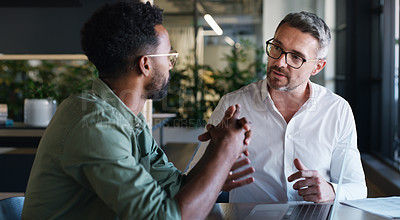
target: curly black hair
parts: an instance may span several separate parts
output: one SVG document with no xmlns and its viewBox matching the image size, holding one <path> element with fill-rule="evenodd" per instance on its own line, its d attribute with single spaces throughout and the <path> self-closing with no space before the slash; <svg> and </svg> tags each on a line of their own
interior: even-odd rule
<svg viewBox="0 0 400 220">
<path fill-rule="evenodd" d="M 81 30 L 81 45 L 84 52 L 88 58 L 98 69 L 100 78 L 117 78 L 121 76 L 134 66 L 140 56 L 154 51 L 159 44 L 154 26 L 162 23 L 163 17 L 162 12 L 164 11 L 156 6 L 152 6 L 149 2 L 143 3 L 138 0 L 132 0 L 130 1 L 124 1 L 111 4 L 106 4 L 95 11 L 95 12 L 84 25 Z"/>
</svg>

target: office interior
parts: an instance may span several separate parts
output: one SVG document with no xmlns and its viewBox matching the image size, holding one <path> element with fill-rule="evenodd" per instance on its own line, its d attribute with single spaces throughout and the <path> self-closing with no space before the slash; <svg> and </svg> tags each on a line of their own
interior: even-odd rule
<svg viewBox="0 0 400 220">
<path fill-rule="evenodd" d="M 190 76 L 204 84 L 203 89 L 195 88 L 188 82 L 171 83 L 173 96 L 167 96 L 167 100 L 148 102 L 145 109 L 148 122 L 158 143 L 183 172 L 198 146 L 197 136 L 203 129 L 204 121 L 211 113 L 221 94 L 264 77 L 266 58 L 264 47 L 267 40 L 273 37 L 275 29 L 281 19 L 289 12 L 310 11 L 323 18 L 331 29 L 332 39 L 325 69 L 311 80 L 328 88 L 343 97 L 350 103 L 355 117 L 358 134 L 358 146 L 361 153 L 368 186 L 368 197 L 375 197 L 400 195 L 400 146 L 399 65 L 400 61 L 399 48 L 399 0 L 222 0 L 154 0 L 153 3 L 164 9 L 164 25 L 169 32 L 172 46 L 180 52 L 177 64 L 172 72 L 178 76 Z M 12 99 L 24 100 L 20 92 L 11 96 L 6 76 L 23 83 L 24 79 L 19 77 L 21 73 L 9 70 L 23 71 L 26 64 L 34 66 L 52 61 L 61 65 L 66 65 L 64 61 L 73 62 L 72 66 L 89 65 L 80 49 L 79 36 L 80 28 L 96 7 L 113 0 L 92 1 L 88 0 L 76 0 L 48 1 L 0 1 L 0 72 L 0 84 L 2 91 L 0 103 L 8 105 L 9 118 L 13 120 L 13 125 L 0 125 L 0 193 L 23 193 L 25 189 L 36 148 L 44 131 L 44 127 L 24 126 L 23 105 L 20 110 L 10 109 Z M 235 65 L 240 70 L 245 70 L 251 63 L 260 65 L 256 69 L 246 72 L 246 77 L 242 80 L 228 74 L 236 69 L 229 65 Z M 223 31 L 219 36 L 205 19 L 204 15 L 210 15 Z M 213 77 L 216 73 L 231 77 L 224 79 Z M 199 69 L 193 70 L 193 65 L 198 65 Z M 85 71 L 95 71 L 88 66 Z M 188 102 L 196 105 L 187 107 Z M 234 55 L 242 56 L 233 60 Z M 180 91 L 189 88 L 190 92 Z M 229 80 L 234 80 L 233 86 Z M 225 88 L 225 84 L 232 86 Z M 198 115 L 199 110 L 204 112 Z"/>
</svg>

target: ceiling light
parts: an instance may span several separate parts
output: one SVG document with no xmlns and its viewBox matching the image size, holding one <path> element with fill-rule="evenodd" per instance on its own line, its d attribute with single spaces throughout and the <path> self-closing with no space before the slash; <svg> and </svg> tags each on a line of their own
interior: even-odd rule
<svg viewBox="0 0 400 220">
<path fill-rule="evenodd" d="M 217 35 L 222 35 L 223 33 L 222 29 L 219 26 L 215 21 L 210 14 L 206 14 L 205 16 L 204 14 L 204 18 L 214 31 L 215 31 Z"/>
<path fill-rule="evenodd" d="M 230 46 L 234 46 L 235 45 L 235 41 L 231 38 L 227 36 L 224 38 L 224 39 L 226 43 L 230 45 Z"/>
</svg>

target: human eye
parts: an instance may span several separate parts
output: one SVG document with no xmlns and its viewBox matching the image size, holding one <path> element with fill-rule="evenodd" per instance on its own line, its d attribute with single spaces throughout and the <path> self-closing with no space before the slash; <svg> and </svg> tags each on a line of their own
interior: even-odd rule
<svg viewBox="0 0 400 220">
<path fill-rule="evenodd" d="M 281 48 L 279 46 L 272 44 L 272 49 L 275 51 L 281 51 Z"/>
<path fill-rule="evenodd" d="M 298 63 L 303 62 L 304 58 L 302 58 L 302 57 L 298 55 L 293 53 L 289 53 L 290 57 L 290 58 L 293 62 Z"/>
</svg>

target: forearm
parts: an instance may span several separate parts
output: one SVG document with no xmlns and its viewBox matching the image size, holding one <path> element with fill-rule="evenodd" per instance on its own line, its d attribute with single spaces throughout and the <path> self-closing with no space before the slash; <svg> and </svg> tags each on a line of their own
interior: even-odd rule
<svg viewBox="0 0 400 220">
<path fill-rule="evenodd" d="M 189 170 L 185 179 L 185 185 L 188 181 L 189 182 L 196 176 L 200 173 L 201 173 L 202 169 L 203 166 L 208 163 L 205 156 L 203 155 L 207 155 L 206 151 L 208 150 L 208 146 L 203 146 L 207 149 L 203 152 L 202 156 L 191 170 Z"/>
<path fill-rule="evenodd" d="M 210 145 L 202 158 L 199 162 L 188 175 L 185 186 L 179 191 L 176 197 L 180 207 L 182 219 L 204 219 L 208 214 L 213 206 L 231 168 L 237 156 L 228 150 L 224 150 L 229 146 L 222 146 L 214 147 Z"/>
</svg>

